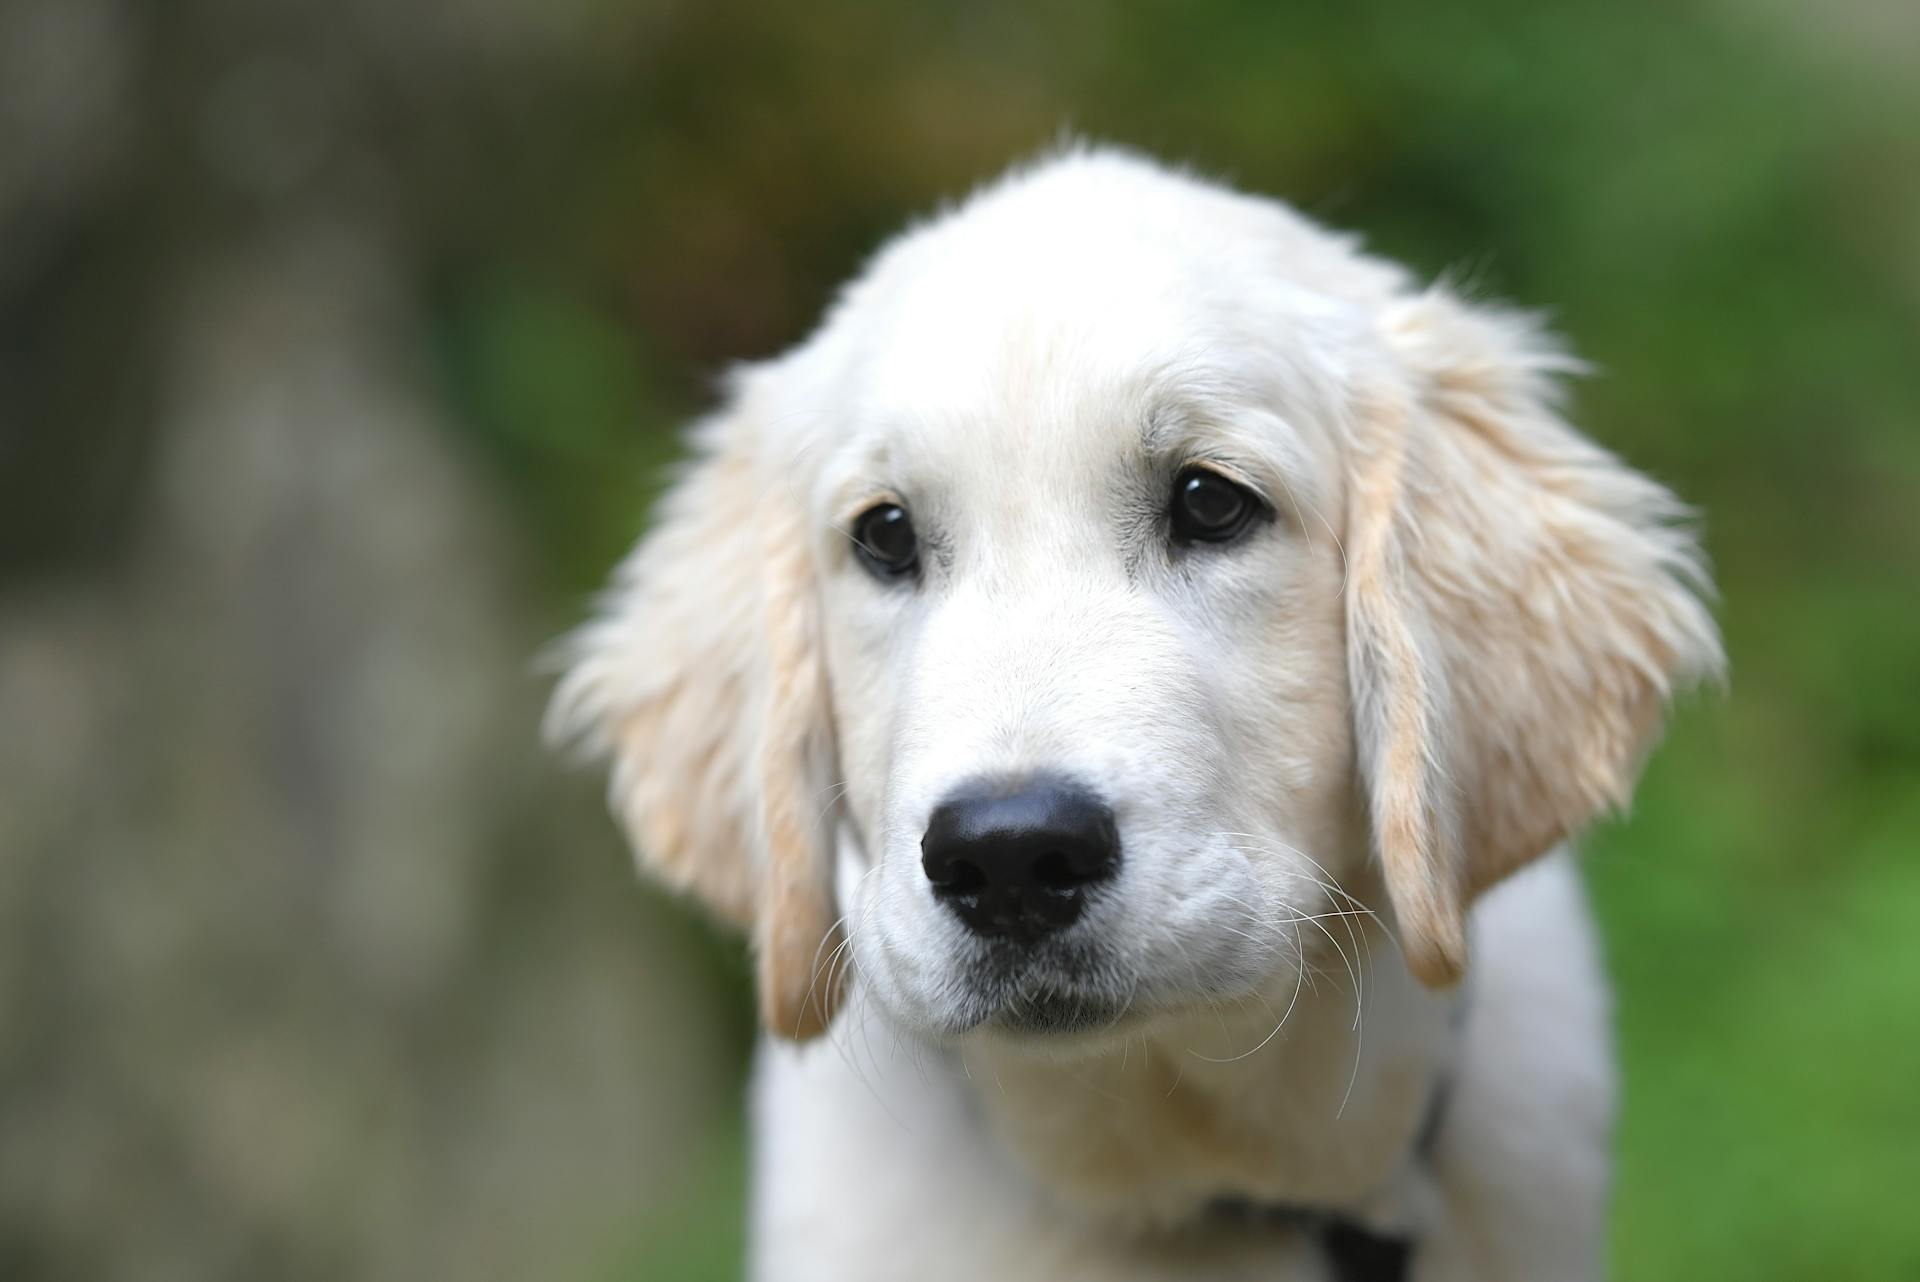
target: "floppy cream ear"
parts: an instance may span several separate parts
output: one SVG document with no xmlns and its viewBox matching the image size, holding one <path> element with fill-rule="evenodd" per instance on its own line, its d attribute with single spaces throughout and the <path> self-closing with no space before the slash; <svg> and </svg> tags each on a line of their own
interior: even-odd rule
<svg viewBox="0 0 1920 1282">
<path fill-rule="evenodd" d="M 611 799 L 643 866 L 751 932 L 762 1016 L 770 1031 L 799 1041 L 824 1032 L 839 998 L 831 851 L 819 784 L 832 748 L 817 635 L 816 594 L 803 520 L 789 480 L 768 461 L 754 419 L 745 403 L 696 429 L 697 458 L 663 501 L 654 527 L 619 570 L 600 615 L 566 642 L 565 671 L 548 712 L 548 735 L 612 759 Z"/>
<path fill-rule="evenodd" d="M 1701 598 L 1710 592 L 1705 566 L 1676 498 L 1573 431 L 1555 414 L 1553 376 L 1571 366 L 1523 318 L 1470 308 L 1438 289 L 1396 305 L 1384 325 L 1399 370 L 1358 415 L 1348 515 L 1348 640 L 1361 768 L 1367 782 L 1374 837 L 1410 968 L 1432 986 L 1455 982 L 1466 965 L 1465 914 L 1474 897 L 1607 809 L 1624 805 L 1669 696 L 1723 667 L 1718 633 Z"/>
</svg>

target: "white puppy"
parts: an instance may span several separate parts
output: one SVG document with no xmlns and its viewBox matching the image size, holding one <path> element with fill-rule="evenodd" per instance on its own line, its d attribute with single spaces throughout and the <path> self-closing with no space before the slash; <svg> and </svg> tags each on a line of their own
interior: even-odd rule
<svg viewBox="0 0 1920 1282">
<path fill-rule="evenodd" d="M 1555 846 L 1598 812 L 1624 803 L 1669 695 L 1721 666 L 1702 563 L 1673 496 L 1576 434 L 1555 414 L 1554 374 L 1571 364 L 1526 320 L 1429 288 L 1286 209 L 1109 150 L 1074 151 L 1015 174 L 887 247 L 795 352 L 744 371 L 597 619 L 575 637 L 552 713 L 555 731 L 613 759 L 613 800 L 647 866 L 751 930 L 768 1033 L 758 1068 L 753 1274 L 760 1279 L 1579 1279 L 1599 1276 L 1613 1096 L 1605 991 L 1576 873 Z"/>
</svg>

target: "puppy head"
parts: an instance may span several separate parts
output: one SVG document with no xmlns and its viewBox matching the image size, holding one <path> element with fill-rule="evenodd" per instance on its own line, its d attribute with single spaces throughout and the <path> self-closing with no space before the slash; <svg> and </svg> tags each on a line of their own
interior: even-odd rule
<svg viewBox="0 0 1920 1282">
<path fill-rule="evenodd" d="M 614 758 L 614 801 L 644 862 L 754 932 L 767 1026 L 799 1038 L 826 1027 L 850 958 L 877 999 L 901 1021 L 931 1033 L 1033 1037 L 1114 1028 L 1298 983 L 1347 881 L 1384 879 L 1409 966 L 1427 983 L 1450 984 L 1466 965 L 1464 916 L 1475 896 L 1626 795 L 1668 695 L 1720 665 L 1699 559 L 1672 497 L 1578 436 L 1555 415 L 1550 378 L 1561 362 L 1524 322 L 1427 290 L 1286 211 L 1112 153 L 1063 157 L 988 191 L 883 253 L 806 346 L 744 377 L 595 621 L 575 638 L 552 724 Z"/>
</svg>

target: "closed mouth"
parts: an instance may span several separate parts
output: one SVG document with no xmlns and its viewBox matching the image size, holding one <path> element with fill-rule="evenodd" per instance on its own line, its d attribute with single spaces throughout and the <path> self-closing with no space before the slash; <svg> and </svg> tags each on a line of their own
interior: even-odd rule
<svg viewBox="0 0 1920 1282">
<path fill-rule="evenodd" d="M 1024 989 L 1002 1006 L 986 1023 L 994 1029 L 1024 1034 L 1059 1035 L 1111 1030 L 1129 1014 L 1127 1004 L 1102 996 L 1051 988 Z"/>
<path fill-rule="evenodd" d="M 984 949 L 971 979 L 977 1016 L 972 1024 L 1023 1034 L 1064 1034 L 1110 1028 L 1127 1015 L 1135 986 L 1118 973 L 1104 950 L 1057 941 L 1034 949 L 996 942 Z"/>
</svg>

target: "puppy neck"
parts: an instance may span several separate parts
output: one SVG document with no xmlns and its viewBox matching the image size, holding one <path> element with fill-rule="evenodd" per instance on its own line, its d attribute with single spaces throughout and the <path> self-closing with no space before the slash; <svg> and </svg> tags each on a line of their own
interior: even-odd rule
<svg viewBox="0 0 1920 1282">
<path fill-rule="evenodd" d="M 1077 1055 L 1033 1043 L 982 1042 L 959 1051 L 963 1082 L 998 1142 L 1054 1196 L 1088 1213 L 1151 1227 L 1185 1224 L 1223 1194 L 1277 1204 L 1346 1209 L 1377 1207 L 1402 1183 L 1432 1102 L 1453 1057 L 1452 1013 L 1459 996 L 1431 993 L 1412 979 L 1387 933 L 1369 923 L 1350 968 L 1337 959 L 1298 981 L 1290 977 L 1255 997 L 1162 1020 Z"/>
</svg>

